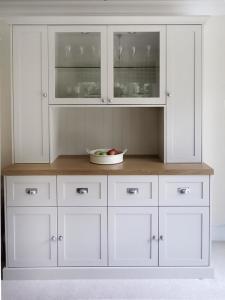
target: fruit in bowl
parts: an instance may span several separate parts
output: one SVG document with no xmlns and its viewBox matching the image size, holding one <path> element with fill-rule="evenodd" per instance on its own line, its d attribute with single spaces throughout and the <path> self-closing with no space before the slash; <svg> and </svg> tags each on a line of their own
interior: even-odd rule
<svg viewBox="0 0 225 300">
<path fill-rule="evenodd" d="M 99 156 L 103 156 L 108 154 L 107 153 L 106 151 L 98 151 L 100 150 L 96 151 L 94 154 Z"/>
<path fill-rule="evenodd" d="M 98 150 L 94 152 L 95 155 L 100 156 L 114 155 L 121 154 L 122 152 L 122 151 L 115 149 L 117 148 L 113 148 L 111 149 L 107 150 L 109 151 Z"/>
<path fill-rule="evenodd" d="M 107 155 L 116 155 L 122 153 L 122 152 L 114 148 L 111 149 L 107 151 Z"/>
</svg>

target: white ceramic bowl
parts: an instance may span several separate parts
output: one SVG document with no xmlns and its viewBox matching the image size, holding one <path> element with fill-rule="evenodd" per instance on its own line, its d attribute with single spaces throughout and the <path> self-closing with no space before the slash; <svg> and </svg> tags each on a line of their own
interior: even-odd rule
<svg viewBox="0 0 225 300">
<path fill-rule="evenodd" d="M 92 150 L 87 150 L 90 156 L 90 162 L 97 164 L 117 164 L 123 162 L 123 156 L 127 151 L 127 149 L 125 149 L 122 153 L 114 155 L 96 155 L 95 152 L 97 151 L 101 151 L 106 152 L 110 150 L 111 149 L 96 149 Z"/>
</svg>

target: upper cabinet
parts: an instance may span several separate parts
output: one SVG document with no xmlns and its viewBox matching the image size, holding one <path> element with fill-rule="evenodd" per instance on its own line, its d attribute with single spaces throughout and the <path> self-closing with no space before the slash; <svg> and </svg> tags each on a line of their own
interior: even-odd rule
<svg viewBox="0 0 225 300">
<path fill-rule="evenodd" d="M 76 26 L 49 26 L 49 78 L 50 104 L 133 104 L 137 105 L 146 104 L 165 104 L 165 26 L 130 26 L 82 26 L 78 25 Z"/>
<path fill-rule="evenodd" d="M 48 122 L 48 67 L 47 26 L 14 26 L 13 31 L 13 90 L 13 95 L 14 99 L 13 108 L 14 117 L 13 121 L 14 131 L 14 157 L 16 163 L 34 163 L 49 162 L 49 145 Z"/>
<path fill-rule="evenodd" d="M 201 147 L 202 99 L 202 25 L 196 25 L 48 25 L 14 25 L 13 30 L 13 111 L 13 138 L 15 163 L 47 163 L 59 155 L 74 154 L 84 154 L 86 148 L 98 148 L 93 145 L 128 147 L 131 154 L 160 154 L 166 163 L 198 163 L 202 161 Z M 86 111 L 88 105 L 97 107 L 92 110 Z M 123 106 L 120 111 L 114 109 L 115 106 Z M 138 106 L 153 106 L 141 110 Z M 132 113 L 126 106 L 134 106 Z M 107 105 L 113 109 L 104 110 Z M 67 108 L 62 106 L 73 106 L 73 109 Z M 83 106 L 81 111 L 76 105 Z M 151 108 L 161 106 L 164 108 Z M 103 106 L 99 111 L 99 106 Z"/>
<path fill-rule="evenodd" d="M 167 150 L 167 162 L 201 162 L 201 112 L 202 108 L 201 101 L 201 73 L 202 69 L 201 30 L 201 25 L 171 25 L 167 27 L 167 92 L 167 134 L 166 138 Z"/>
<path fill-rule="evenodd" d="M 165 58 L 166 54 L 165 43 L 165 26 L 155 26 L 151 25 L 143 26 L 134 26 L 129 25 L 125 26 L 109 26 L 108 37 L 108 89 L 109 103 L 116 104 L 133 104 L 137 105 L 142 104 L 165 104 Z"/>
</svg>

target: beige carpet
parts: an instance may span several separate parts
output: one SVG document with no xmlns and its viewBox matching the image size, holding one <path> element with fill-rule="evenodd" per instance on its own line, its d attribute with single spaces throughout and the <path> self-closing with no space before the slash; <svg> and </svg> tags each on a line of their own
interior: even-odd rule
<svg viewBox="0 0 225 300">
<path fill-rule="evenodd" d="M 86 280 L 42 281 L 2 281 L 2 300 L 60 300 L 85 299 L 142 299 L 181 300 L 225 300 L 225 243 L 214 243 L 213 248 L 213 264 L 215 268 L 215 279 L 194 280 L 190 279 L 170 280 L 161 279 L 157 280 Z"/>
</svg>

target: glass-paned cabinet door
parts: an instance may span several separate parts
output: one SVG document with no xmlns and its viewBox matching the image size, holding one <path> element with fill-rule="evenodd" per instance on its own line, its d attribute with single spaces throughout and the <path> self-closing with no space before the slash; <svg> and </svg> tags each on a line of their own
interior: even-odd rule
<svg viewBox="0 0 225 300">
<path fill-rule="evenodd" d="M 165 26 L 139 25 L 128 25 L 126 26 L 110 26 L 108 38 L 109 50 L 108 58 L 109 62 L 108 76 L 109 80 L 108 82 L 109 100 L 112 104 L 165 104 L 165 58 L 166 54 L 165 43 Z"/>
<path fill-rule="evenodd" d="M 50 104 L 104 104 L 104 100 L 106 99 L 107 87 L 106 44 L 106 26 L 83 26 L 77 25 L 75 26 L 49 26 L 49 82 Z"/>
</svg>

